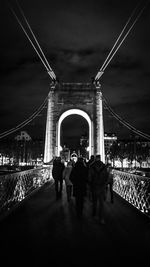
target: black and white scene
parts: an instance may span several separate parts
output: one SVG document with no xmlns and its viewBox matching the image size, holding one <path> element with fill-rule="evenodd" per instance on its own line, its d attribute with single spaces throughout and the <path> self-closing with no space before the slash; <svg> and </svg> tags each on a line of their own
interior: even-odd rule
<svg viewBox="0 0 150 267">
<path fill-rule="evenodd" d="M 1 27 L 0 50 L 0 207 L 0 244 L 1 260 L 4 266 L 63 266 L 70 267 L 123 265 L 147 264 L 149 258 L 150 236 L 150 125 L 149 121 L 150 111 L 150 0 L 135 0 L 129 1 L 107 0 L 0 0 L 0 23 Z"/>
</svg>

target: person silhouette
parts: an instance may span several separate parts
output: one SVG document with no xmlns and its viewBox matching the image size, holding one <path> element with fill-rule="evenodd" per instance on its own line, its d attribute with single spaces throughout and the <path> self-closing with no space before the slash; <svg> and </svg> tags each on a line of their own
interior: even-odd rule
<svg viewBox="0 0 150 267">
<path fill-rule="evenodd" d="M 65 180 L 66 188 L 67 197 L 67 201 L 70 202 L 71 198 L 73 185 L 70 179 L 69 178 L 73 167 L 72 165 L 72 161 L 68 161 L 67 164 L 68 165 L 64 168 L 63 173 L 63 179 Z"/>
<path fill-rule="evenodd" d="M 102 225 L 103 224 L 105 223 L 104 218 L 104 204 L 106 193 L 106 189 L 108 181 L 108 174 L 106 166 L 101 160 L 101 156 L 100 155 L 96 155 L 95 160 L 90 166 L 88 175 L 88 179 L 89 185 L 91 189 L 92 197 L 92 202 L 93 206 L 92 207 L 92 215 L 95 216 L 96 216 L 98 212 L 99 221 Z"/>
<path fill-rule="evenodd" d="M 107 167 L 108 175 L 108 183 L 106 189 L 106 197 L 108 197 L 108 193 L 110 193 L 110 199 L 111 203 L 114 203 L 114 199 L 113 184 L 113 176 L 111 164 L 107 164 L 106 167 Z"/>
<path fill-rule="evenodd" d="M 73 184 L 73 195 L 75 198 L 76 211 L 77 215 L 78 218 L 82 218 L 83 212 L 84 200 L 86 195 L 87 177 L 87 168 L 84 163 L 84 161 L 82 157 L 79 157 L 72 170 L 70 177 L 70 179 Z"/>
<path fill-rule="evenodd" d="M 57 158 L 53 161 L 52 174 L 54 181 L 55 185 L 56 199 L 60 198 L 62 194 L 63 180 L 63 171 L 65 167 L 64 163 L 62 162 L 61 161 L 61 157 L 55 157 Z"/>
</svg>

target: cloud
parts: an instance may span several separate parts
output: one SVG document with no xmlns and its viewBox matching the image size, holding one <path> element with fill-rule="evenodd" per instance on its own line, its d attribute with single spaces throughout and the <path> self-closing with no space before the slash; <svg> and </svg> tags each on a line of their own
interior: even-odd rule
<svg viewBox="0 0 150 267">
<path fill-rule="evenodd" d="M 88 1 L 46 0 L 44 1 L 38 0 L 20 2 L 32 28 L 51 66 L 60 82 L 91 82 L 91 77 L 95 77 L 98 71 L 102 65 L 126 22 L 129 15 L 136 4 L 136 1 L 112 1 L 106 1 L 86 0 Z M 0 65 L 1 90 L 0 95 L 1 126 L 8 123 L 16 123 L 31 115 L 32 111 L 42 103 L 49 91 L 50 78 L 45 68 L 15 19 L 3 2 L 0 11 L 0 19 L 2 27 L 1 36 Z M 103 93 L 107 98 L 111 106 L 132 123 L 136 117 L 137 125 L 146 125 L 149 106 L 148 104 L 150 79 L 149 70 L 150 53 L 149 46 L 150 39 L 149 34 L 149 10 L 146 9 L 139 20 L 106 69 L 100 81 L 102 86 L 101 88 Z"/>
</svg>

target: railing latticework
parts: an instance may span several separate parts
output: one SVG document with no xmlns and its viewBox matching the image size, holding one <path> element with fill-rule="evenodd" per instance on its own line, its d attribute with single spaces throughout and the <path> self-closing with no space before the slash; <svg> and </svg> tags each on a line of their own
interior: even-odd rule
<svg viewBox="0 0 150 267">
<path fill-rule="evenodd" d="M 52 180 L 52 165 L 47 167 L 34 169 L 0 176 L 0 216 L 2 215 L 28 196 L 32 192 L 46 183 Z M 113 190 L 123 198 L 143 213 L 150 217 L 150 178 L 124 172 L 116 170 L 113 170 L 114 181 Z"/>
<path fill-rule="evenodd" d="M 21 201 L 36 189 L 40 187 L 44 184 L 52 179 L 51 172 L 51 166 L 42 168 L 39 168 L 18 172 L 12 174 L 2 175 L 0 177 L 0 214 L 1 216 L 4 212 L 9 210 L 15 205 Z"/>
<path fill-rule="evenodd" d="M 113 190 L 122 197 L 142 212 L 150 217 L 150 178 L 124 172 L 116 170 L 113 170 L 114 179 L 114 183 Z"/>
</svg>

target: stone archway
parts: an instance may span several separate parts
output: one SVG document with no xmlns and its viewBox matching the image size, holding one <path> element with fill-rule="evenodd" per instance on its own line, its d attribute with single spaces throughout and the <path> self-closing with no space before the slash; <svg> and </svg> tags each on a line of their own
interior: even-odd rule
<svg viewBox="0 0 150 267">
<path fill-rule="evenodd" d="M 51 161 L 54 157 L 60 154 L 60 126 L 64 118 L 70 114 L 78 114 L 86 119 L 88 123 L 89 127 L 89 146 L 90 154 L 100 154 L 103 162 L 105 162 L 104 139 L 103 115 L 102 98 L 102 94 L 100 89 L 100 85 L 96 85 L 89 83 L 58 83 L 51 85 L 51 86 L 48 98 L 47 118 L 46 125 L 45 143 L 44 158 L 44 162 L 47 163 Z"/>
<path fill-rule="evenodd" d="M 78 109 L 70 109 L 66 111 L 62 114 L 61 115 L 58 121 L 57 128 L 57 141 L 58 145 L 57 150 L 58 148 L 57 152 L 57 156 L 61 155 L 60 154 L 61 149 L 60 142 L 60 130 L 62 121 L 68 116 L 72 115 L 74 114 L 79 115 L 86 119 L 87 123 L 88 121 L 89 131 L 89 137 L 88 135 L 89 141 L 89 148 L 88 146 L 89 151 L 89 155 L 90 157 L 92 153 L 93 155 L 93 151 L 92 147 L 93 149 L 92 143 L 93 137 L 92 124 L 91 120 L 89 116 L 85 111 Z"/>
</svg>

